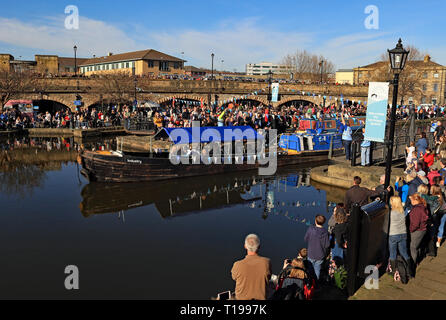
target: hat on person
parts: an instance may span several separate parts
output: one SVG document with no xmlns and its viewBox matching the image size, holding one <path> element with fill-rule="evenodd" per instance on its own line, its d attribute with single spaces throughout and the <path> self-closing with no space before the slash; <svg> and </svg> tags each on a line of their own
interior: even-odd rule
<svg viewBox="0 0 446 320">
<path fill-rule="evenodd" d="M 418 175 L 422 177 L 426 176 L 426 173 L 423 171 L 421 170 L 417 172 Z"/>
</svg>

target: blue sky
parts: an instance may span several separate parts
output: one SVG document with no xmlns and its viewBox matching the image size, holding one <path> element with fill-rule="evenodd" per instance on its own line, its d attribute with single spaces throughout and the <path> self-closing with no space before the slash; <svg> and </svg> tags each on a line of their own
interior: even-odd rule
<svg viewBox="0 0 446 320">
<path fill-rule="evenodd" d="M 300 49 L 323 55 L 335 63 L 337 68 L 350 68 L 375 62 L 386 49 L 394 47 L 400 36 L 405 44 L 410 44 L 430 53 L 434 61 L 446 65 L 446 47 L 444 43 L 446 26 L 446 20 L 439 15 L 446 10 L 445 0 L 406 1 L 400 0 L 385 1 L 381 0 L 321 0 L 305 1 L 297 0 L 253 1 L 249 0 L 229 1 L 213 0 L 165 1 L 140 0 L 118 1 L 106 0 L 84 1 L 25 1 L 16 2 L 0 0 L 3 9 L 0 13 L 0 53 L 11 53 L 17 59 L 33 59 L 34 54 L 56 54 L 62 56 L 72 56 L 74 43 L 78 46 L 78 55 L 82 57 L 102 56 L 110 52 L 116 53 L 153 48 L 187 60 L 189 64 L 201 67 L 210 67 L 210 53 L 215 53 L 215 68 L 220 69 L 243 71 L 246 63 L 266 61 L 279 62 L 286 55 Z M 80 22 L 78 30 L 68 30 L 64 27 L 65 9 L 70 4 L 79 8 Z M 379 11 L 379 29 L 367 29 L 363 23 L 369 15 L 364 12 L 368 5 L 375 5 Z"/>
</svg>

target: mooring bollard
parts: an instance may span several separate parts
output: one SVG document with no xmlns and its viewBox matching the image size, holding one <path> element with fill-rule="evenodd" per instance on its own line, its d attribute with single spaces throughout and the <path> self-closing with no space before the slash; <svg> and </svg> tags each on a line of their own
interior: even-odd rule
<svg viewBox="0 0 446 320">
<path fill-rule="evenodd" d="M 356 166 L 356 155 L 357 145 L 357 141 L 352 141 L 351 146 L 351 165 L 352 167 Z"/>
</svg>

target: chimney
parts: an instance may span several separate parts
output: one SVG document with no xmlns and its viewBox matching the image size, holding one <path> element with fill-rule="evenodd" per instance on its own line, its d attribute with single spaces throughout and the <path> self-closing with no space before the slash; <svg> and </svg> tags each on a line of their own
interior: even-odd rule
<svg viewBox="0 0 446 320">
<path fill-rule="evenodd" d="M 426 55 L 424 58 L 424 62 L 426 63 L 431 61 L 431 59 L 430 55 Z"/>
<path fill-rule="evenodd" d="M 109 57 L 113 55 L 112 51 L 111 53 L 110 51 L 108 54 Z"/>
</svg>

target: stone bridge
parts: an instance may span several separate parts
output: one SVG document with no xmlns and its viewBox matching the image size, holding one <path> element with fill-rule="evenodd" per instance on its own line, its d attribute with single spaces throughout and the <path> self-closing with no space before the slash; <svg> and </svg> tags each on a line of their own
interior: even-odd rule
<svg viewBox="0 0 446 320">
<path fill-rule="evenodd" d="M 162 104 L 170 103 L 172 99 L 193 101 L 207 104 L 217 101 L 220 106 L 232 99 L 257 102 L 266 105 L 268 104 L 269 83 L 226 81 L 156 80 L 145 78 L 136 78 L 136 94 L 138 102 L 150 100 Z M 31 90 L 15 94 L 11 99 L 24 99 L 44 101 L 53 101 L 75 111 L 74 101 L 77 95 L 81 96 L 85 108 L 110 102 L 114 103 L 123 102 L 132 103 L 135 96 L 135 83 L 133 79 L 125 79 L 118 85 L 105 79 L 95 78 L 54 78 L 50 79 L 39 79 Z M 316 85 L 294 84 L 280 84 L 279 101 L 270 104 L 275 108 L 279 108 L 286 103 L 304 101 L 323 105 L 324 95 L 327 104 L 340 103 L 341 93 L 345 101 L 367 101 L 368 87 L 362 86 L 340 85 Z"/>
</svg>

